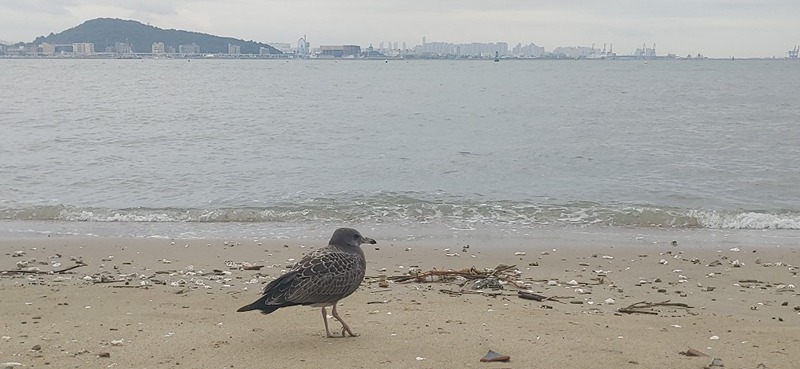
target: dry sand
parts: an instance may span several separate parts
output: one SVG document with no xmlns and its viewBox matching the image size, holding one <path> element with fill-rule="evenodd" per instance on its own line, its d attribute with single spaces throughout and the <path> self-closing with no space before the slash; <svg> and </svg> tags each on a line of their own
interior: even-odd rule
<svg viewBox="0 0 800 369">
<path fill-rule="evenodd" d="M 340 302 L 339 311 L 359 337 L 326 339 L 319 308 L 289 307 L 266 316 L 256 313 L 236 313 L 235 309 L 256 299 L 262 286 L 326 240 L 190 240 L 47 237 L 0 241 L 0 270 L 12 271 L 0 275 L 0 364 L 23 368 L 465 368 L 702 368 L 718 357 L 726 368 L 800 368 L 800 300 L 797 287 L 800 244 L 796 235 L 766 240 L 756 231 L 742 237 L 724 232 L 637 230 L 612 237 L 601 233 L 545 233 L 513 240 L 471 239 L 469 250 L 463 240 L 381 240 L 381 235 L 362 230 L 365 236 L 377 238 L 379 245 L 365 245 L 369 276 L 401 276 L 414 267 L 419 271 L 494 267 L 500 264 L 516 264 L 520 274 L 514 279 L 539 294 L 558 298 L 553 301 L 536 301 L 518 298 L 516 287 L 508 284 L 500 291 L 445 293 L 439 290 L 462 291 L 458 283 L 389 282 L 386 289 L 369 277 L 357 292 Z M 654 303 L 668 301 L 691 306 L 660 306 L 650 310 L 656 314 L 622 313 L 617 310 L 641 301 Z M 478 361 L 489 349 L 511 357 L 510 363 L 482 363 Z M 20 273 L 15 270 L 58 270 L 75 265 L 75 258 L 87 265 L 59 274 Z M 263 265 L 261 271 L 244 270 L 225 261 Z M 679 353 L 692 347 L 708 357 L 688 357 Z M 340 325 L 331 318 L 330 325 L 337 332 Z"/>
</svg>

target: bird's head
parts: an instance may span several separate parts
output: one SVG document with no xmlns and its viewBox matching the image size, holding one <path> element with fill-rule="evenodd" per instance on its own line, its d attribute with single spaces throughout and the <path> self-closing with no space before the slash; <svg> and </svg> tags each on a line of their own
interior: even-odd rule
<svg viewBox="0 0 800 369">
<path fill-rule="evenodd" d="M 362 244 L 376 244 L 377 242 L 373 239 L 362 236 L 357 230 L 350 228 L 338 228 L 334 233 L 329 243 L 331 245 L 343 246 L 358 247 Z"/>
</svg>

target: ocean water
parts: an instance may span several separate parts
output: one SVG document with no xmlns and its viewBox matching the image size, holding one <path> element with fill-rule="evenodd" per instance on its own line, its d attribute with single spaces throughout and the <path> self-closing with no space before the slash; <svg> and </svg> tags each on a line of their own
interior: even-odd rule
<svg viewBox="0 0 800 369">
<path fill-rule="evenodd" d="M 800 63 L 787 60 L 621 61 L 385 61 L 105 60 L 0 60 L 0 235 L 9 237 L 43 234 L 93 234 L 113 236 L 216 237 L 267 234 L 295 229 L 329 230 L 342 225 L 450 230 L 481 230 L 497 234 L 526 232 L 549 227 L 617 227 L 800 230 L 800 108 L 796 92 L 800 82 Z"/>
</svg>

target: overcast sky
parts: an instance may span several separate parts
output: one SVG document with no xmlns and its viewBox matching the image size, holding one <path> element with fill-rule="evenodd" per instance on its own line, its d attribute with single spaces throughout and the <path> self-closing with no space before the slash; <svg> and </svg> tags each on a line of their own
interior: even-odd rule
<svg viewBox="0 0 800 369">
<path fill-rule="evenodd" d="M 800 0 L 422 0 L 85 0 L 0 0 L 0 41 L 29 42 L 38 36 L 61 32 L 90 19 L 108 17 L 135 20 L 162 28 L 175 28 L 262 42 L 286 42 L 296 45 L 298 38 L 306 34 L 313 47 L 328 44 L 356 44 L 365 47 L 371 43 L 377 47 L 380 42 L 405 42 L 409 48 L 421 43 L 424 36 L 428 42 L 439 41 L 456 43 L 504 41 L 510 45 L 535 43 L 549 51 L 559 46 L 589 46 L 593 43 L 600 48 L 606 43 L 612 43 L 617 54 L 630 54 L 644 43 L 650 47 L 655 42 L 658 54 L 675 53 L 682 56 L 699 53 L 712 57 L 785 57 L 787 50 L 800 42 Z"/>
</svg>

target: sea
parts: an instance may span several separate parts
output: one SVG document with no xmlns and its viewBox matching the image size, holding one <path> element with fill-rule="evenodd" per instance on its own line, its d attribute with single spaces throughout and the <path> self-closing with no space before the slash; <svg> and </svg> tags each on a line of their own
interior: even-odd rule
<svg viewBox="0 0 800 369">
<path fill-rule="evenodd" d="M 343 225 L 405 237 L 479 233 L 502 237 L 562 229 L 671 229 L 756 230 L 800 236 L 800 62 L 789 60 L 481 60 L 225 60 L 207 59 L 0 59 L 0 237 L 71 236 L 192 238 L 287 237 L 297 234 L 324 235 Z"/>
</svg>

